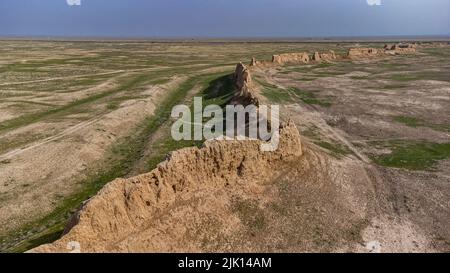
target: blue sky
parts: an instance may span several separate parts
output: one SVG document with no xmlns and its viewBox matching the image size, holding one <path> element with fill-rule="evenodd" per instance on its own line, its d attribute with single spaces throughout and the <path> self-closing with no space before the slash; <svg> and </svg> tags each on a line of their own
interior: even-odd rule
<svg viewBox="0 0 450 273">
<path fill-rule="evenodd" d="M 367 0 L 81 0 L 81 6 L 69 6 L 65 0 L 0 0 L 0 36 L 69 36 L 140 37 L 314 37 L 337 36 L 374 36 L 397 35 L 450 35 L 450 0 L 382 0 L 380 5 L 368 5 Z M 380 0 L 368 0 L 374 2 Z"/>
</svg>

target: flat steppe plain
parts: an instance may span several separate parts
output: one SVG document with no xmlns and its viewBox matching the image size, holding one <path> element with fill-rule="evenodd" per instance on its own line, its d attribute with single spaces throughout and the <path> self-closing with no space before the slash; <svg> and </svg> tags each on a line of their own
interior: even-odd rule
<svg viewBox="0 0 450 273">
<path fill-rule="evenodd" d="M 69 217 L 81 204 L 110 181 L 118 177 L 127 177 L 150 171 L 171 151 L 185 146 L 200 145 L 195 142 L 173 142 L 169 136 L 171 107 L 178 103 L 190 104 L 193 96 L 203 94 L 216 88 L 231 88 L 228 76 L 239 61 L 249 62 L 252 56 L 262 60 L 270 60 L 272 54 L 334 50 L 338 54 L 343 54 L 356 43 L 227 43 L 102 41 L 0 41 L 0 251 L 23 251 L 43 243 L 51 242 L 60 236 Z M 363 231 L 361 237 L 384 233 L 383 238 L 391 238 L 389 251 L 404 251 L 449 250 L 450 240 L 450 92 L 450 46 L 421 48 L 417 54 L 369 60 L 281 66 L 254 69 L 254 79 L 267 102 L 282 105 L 282 115 L 295 121 L 307 146 L 326 154 L 341 164 L 360 162 L 369 168 L 377 198 L 383 208 L 375 224 Z M 366 43 L 358 46 L 383 47 L 382 43 Z"/>
</svg>

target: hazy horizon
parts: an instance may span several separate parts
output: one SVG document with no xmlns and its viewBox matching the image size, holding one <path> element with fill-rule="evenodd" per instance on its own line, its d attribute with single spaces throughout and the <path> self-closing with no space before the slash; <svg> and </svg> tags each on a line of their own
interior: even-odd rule
<svg viewBox="0 0 450 273">
<path fill-rule="evenodd" d="M 44 1 L 34 0 L 0 0 L 0 37 L 73 38 L 174 39 L 224 39 L 260 38 L 289 39 L 376 37 L 450 37 L 450 17 L 447 13 L 450 9 L 450 1 L 444 0 L 344 0 L 340 1 L 328 0 L 211 0 L 137 0 L 124 2 L 120 0 L 48 0 Z M 79 1 L 81 5 L 69 5 Z"/>
</svg>

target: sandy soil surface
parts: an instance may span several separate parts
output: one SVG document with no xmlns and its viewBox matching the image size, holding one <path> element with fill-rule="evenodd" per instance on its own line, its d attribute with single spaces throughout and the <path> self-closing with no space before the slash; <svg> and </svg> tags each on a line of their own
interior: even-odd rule
<svg viewBox="0 0 450 273">
<path fill-rule="evenodd" d="M 440 77 L 423 71 L 433 71 L 437 74 L 447 73 L 449 58 L 443 59 L 423 54 L 419 54 L 414 57 L 397 57 L 393 59 L 364 61 L 353 65 L 348 69 L 339 64 L 334 64 L 317 70 L 327 72 L 317 78 L 302 80 L 313 77 L 311 69 L 300 72 L 279 73 L 288 70 L 271 68 L 257 71 L 256 75 L 262 80 L 282 89 L 294 88 L 314 94 L 314 98 L 330 101 L 330 105 L 323 106 L 307 100 L 294 103 L 287 103 L 284 114 L 296 121 L 310 144 L 319 148 L 324 140 L 344 146 L 347 151 L 343 157 L 356 159 L 368 172 L 375 191 L 376 212 L 362 233 L 362 241 L 353 248 L 344 248 L 337 251 L 406 252 L 448 251 L 450 244 L 448 228 L 450 221 L 450 173 L 447 167 L 450 160 L 445 158 L 429 170 L 411 170 L 407 168 L 392 168 L 381 166 L 374 160 L 377 156 L 389 154 L 398 146 L 407 143 L 449 143 L 450 137 L 448 129 L 450 102 L 450 84 L 447 77 L 430 80 Z M 423 125 L 401 123 L 409 117 L 413 120 L 424 120 Z M 395 80 L 397 73 L 420 76 Z M 382 148 L 375 143 L 384 143 Z M 405 69 L 391 69 L 398 66 Z M 333 75 L 338 70 L 340 75 Z M 387 71 L 382 67 L 390 67 Z"/>
</svg>

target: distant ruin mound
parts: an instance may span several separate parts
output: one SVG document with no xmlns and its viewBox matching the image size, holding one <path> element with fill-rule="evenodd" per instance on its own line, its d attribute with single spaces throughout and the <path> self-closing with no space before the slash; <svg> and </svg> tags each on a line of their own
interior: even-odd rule
<svg viewBox="0 0 450 273">
<path fill-rule="evenodd" d="M 324 53 L 315 52 L 313 56 L 312 60 L 317 61 L 315 62 L 327 61 L 327 62 L 335 60 L 337 57 L 334 51 L 332 50 L 328 51 L 330 52 Z"/>
<path fill-rule="evenodd" d="M 249 67 L 267 67 L 279 65 L 285 65 L 306 64 L 310 63 L 331 62 L 338 60 L 350 59 L 351 60 L 365 60 L 386 57 L 393 55 L 413 54 L 417 52 L 418 44 L 395 44 L 393 45 L 385 45 L 384 48 L 368 48 L 358 47 L 349 49 L 347 55 L 338 55 L 332 50 L 324 52 L 315 51 L 312 55 L 306 52 L 275 54 L 270 61 L 265 60 L 261 61 L 252 57 Z"/>
<path fill-rule="evenodd" d="M 373 48 L 350 48 L 348 52 L 348 58 L 353 59 L 363 59 L 374 58 L 379 57 L 384 55 L 384 50 Z"/>
<path fill-rule="evenodd" d="M 310 56 L 306 53 L 302 52 L 304 53 L 289 53 L 277 55 L 273 55 L 272 60 L 273 63 L 281 64 L 292 63 L 308 63 L 310 60 Z"/>
<path fill-rule="evenodd" d="M 384 57 L 391 55 L 414 54 L 417 50 L 417 44 L 395 44 L 393 45 L 385 45 L 383 49 L 373 48 L 351 48 L 348 52 L 347 57 L 353 60 L 371 59 L 375 58 Z"/>
</svg>

